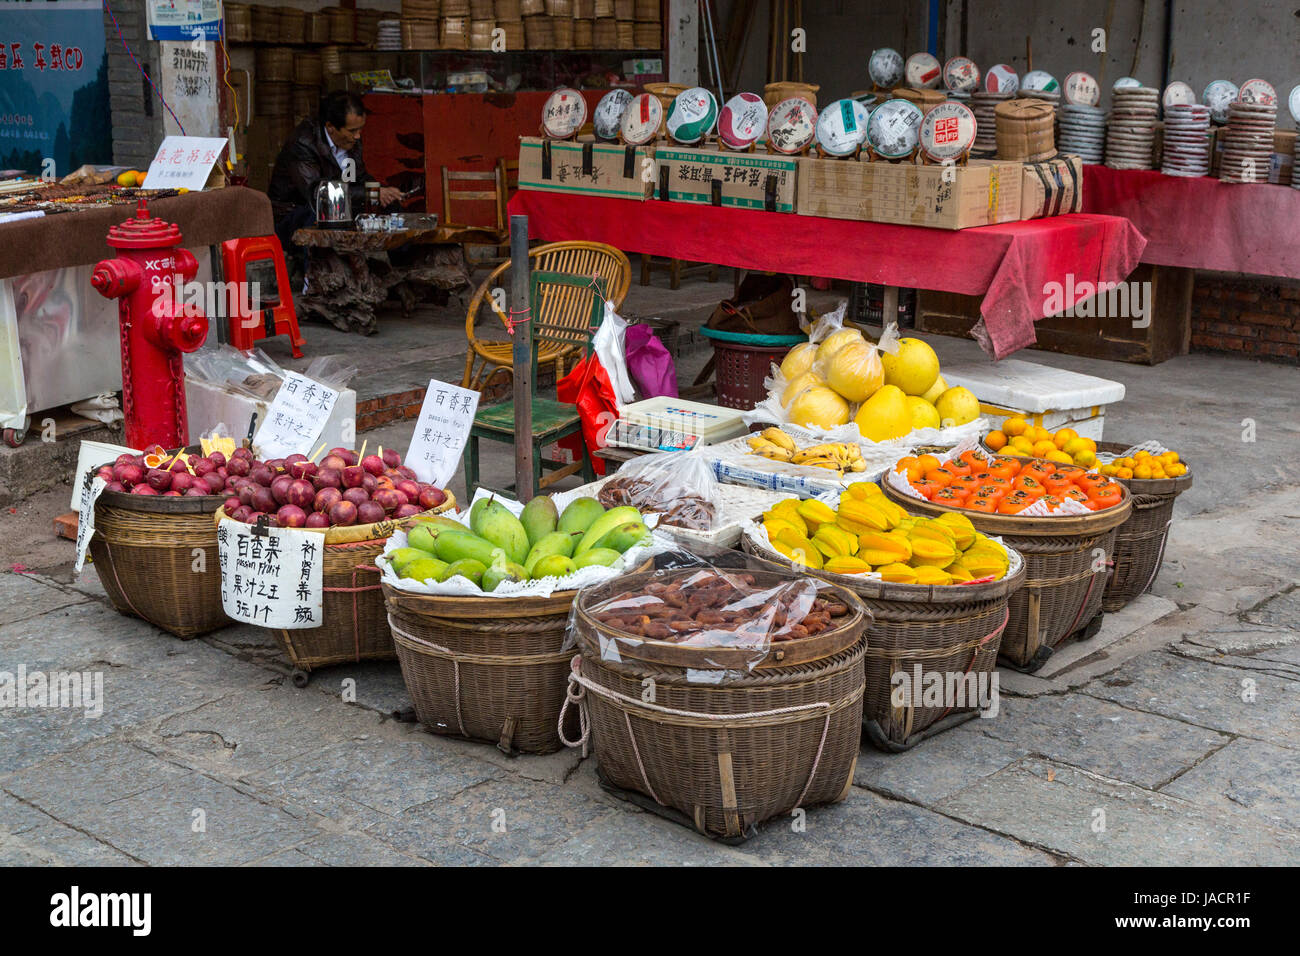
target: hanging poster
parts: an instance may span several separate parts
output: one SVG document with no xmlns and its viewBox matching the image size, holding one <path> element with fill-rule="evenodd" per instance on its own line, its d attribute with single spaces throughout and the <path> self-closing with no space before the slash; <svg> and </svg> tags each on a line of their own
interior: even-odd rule
<svg viewBox="0 0 1300 956">
<path fill-rule="evenodd" d="M 220 0 L 148 0 L 147 7 L 150 35 L 153 40 L 189 41 L 199 36 L 206 40 L 214 41 L 218 39 L 222 17 Z"/>
</svg>

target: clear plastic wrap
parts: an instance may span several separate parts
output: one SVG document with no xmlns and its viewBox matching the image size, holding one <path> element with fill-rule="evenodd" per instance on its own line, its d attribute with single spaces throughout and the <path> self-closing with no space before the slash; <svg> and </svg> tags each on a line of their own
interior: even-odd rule
<svg viewBox="0 0 1300 956">
<path fill-rule="evenodd" d="M 642 456 L 627 463 L 611 478 L 603 484 L 598 494 L 599 502 L 607 508 L 628 505 L 635 507 L 644 514 L 659 514 L 659 526 L 670 526 L 699 531 L 713 531 L 719 516 L 715 502 L 717 482 L 710 458 L 698 450 L 678 452 L 665 452 Z"/>
<path fill-rule="evenodd" d="M 273 397 L 285 375 L 279 365 L 260 349 L 254 349 L 245 354 L 226 343 L 213 348 L 203 349 L 183 356 L 186 376 L 208 384 L 259 400 L 266 400 Z"/>
<path fill-rule="evenodd" d="M 635 660 L 684 667 L 690 679 L 708 683 L 724 682 L 729 674 L 746 675 L 766 659 L 775 645 L 812 638 L 862 618 L 853 597 L 817 578 L 760 568 L 736 553 L 711 558 L 668 552 L 657 557 L 655 571 L 626 574 L 598 586 L 582 589 L 571 613 L 565 650 L 583 643 L 609 661 Z"/>
<path fill-rule="evenodd" d="M 346 388 L 351 379 L 359 372 L 357 367 L 347 363 L 344 357 L 339 355 L 319 356 L 313 360 L 302 374 L 315 381 L 340 391 Z"/>
</svg>

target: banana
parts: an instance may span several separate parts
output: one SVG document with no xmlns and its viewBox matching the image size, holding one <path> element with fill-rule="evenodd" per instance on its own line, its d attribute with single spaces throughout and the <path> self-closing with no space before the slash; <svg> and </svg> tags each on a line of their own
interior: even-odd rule
<svg viewBox="0 0 1300 956">
<path fill-rule="evenodd" d="M 768 427 L 761 433 L 761 437 L 793 453 L 796 449 L 795 443 L 791 437 L 778 428 L 774 427 Z"/>
<path fill-rule="evenodd" d="M 842 463 L 837 459 L 829 457 L 824 457 L 805 460 L 799 464 L 808 467 L 815 467 L 842 472 Z"/>
<path fill-rule="evenodd" d="M 760 448 L 754 450 L 752 453 L 772 460 L 783 461 L 787 462 L 791 460 L 791 452 L 784 448 L 769 443 Z"/>
</svg>

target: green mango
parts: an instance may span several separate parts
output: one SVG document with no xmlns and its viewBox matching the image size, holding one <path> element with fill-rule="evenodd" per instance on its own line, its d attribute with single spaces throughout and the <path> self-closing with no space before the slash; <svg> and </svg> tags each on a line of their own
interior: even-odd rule
<svg viewBox="0 0 1300 956">
<path fill-rule="evenodd" d="M 436 553 L 435 540 L 446 529 L 419 524 L 412 527 L 408 532 L 408 546 L 430 554 Z M 459 526 L 462 533 L 468 531 L 463 526 Z"/>
<path fill-rule="evenodd" d="M 609 567 L 621 557 L 620 552 L 614 549 L 598 547 L 590 550 L 574 561 L 575 567 L 579 569 L 590 566 L 600 566 Z"/>
<path fill-rule="evenodd" d="M 557 554 L 541 558 L 534 566 L 531 575 L 531 579 L 538 579 L 552 576 L 557 577 L 563 577 L 573 573 L 576 569 L 573 559 Z"/>
<path fill-rule="evenodd" d="M 411 561 L 406 564 L 399 573 L 400 578 L 419 581 L 443 581 L 442 573 L 449 567 L 447 563 L 427 555 Z"/>
<path fill-rule="evenodd" d="M 489 541 L 467 532 L 460 533 L 448 531 L 439 535 L 435 541 L 435 552 L 438 558 L 451 563 L 465 559 L 475 559 L 486 567 L 493 561 L 493 553 L 499 547 Z"/>
<path fill-rule="evenodd" d="M 604 536 L 597 545 L 597 549 L 612 549 L 621 555 L 648 537 L 651 533 L 643 521 L 625 522 Z"/>
<path fill-rule="evenodd" d="M 640 511 L 631 506 L 621 506 L 609 510 L 596 520 L 588 529 L 574 551 L 574 558 L 578 557 L 595 547 L 608 533 L 621 525 L 634 521 L 641 521 Z"/>
<path fill-rule="evenodd" d="M 482 562 L 474 559 L 461 559 L 450 564 L 439 574 L 437 581 L 444 582 L 455 576 L 462 576 L 473 582 L 476 586 L 480 585 L 487 568 Z"/>
<path fill-rule="evenodd" d="M 441 515 L 435 515 L 421 514 L 414 517 L 414 521 L 419 525 L 427 525 L 439 530 L 458 530 L 463 531 L 468 530 L 465 525 L 459 522 Z"/>
<path fill-rule="evenodd" d="M 548 534 L 557 530 L 559 514 L 553 500 L 548 495 L 539 495 L 527 503 L 519 519 L 525 530 L 530 548 Z"/>
<path fill-rule="evenodd" d="M 398 548 L 387 555 L 387 560 L 394 572 L 399 574 L 404 566 L 417 559 L 426 559 L 431 557 L 431 552 L 415 547 Z"/>
<path fill-rule="evenodd" d="M 533 566 L 543 558 L 554 555 L 560 555 L 570 558 L 581 535 L 556 531 L 546 535 L 531 548 L 523 564 L 531 576 Z"/>
<path fill-rule="evenodd" d="M 506 581 L 527 581 L 527 573 L 523 567 L 516 563 L 508 560 L 504 551 L 499 549 L 497 554 L 492 564 L 483 574 L 480 586 L 486 592 L 492 592 L 502 583 Z"/>
<path fill-rule="evenodd" d="M 474 534 L 505 550 L 509 559 L 517 563 L 522 563 L 526 558 L 529 547 L 528 537 L 522 524 L 504 505 L 494 499 L 480 499 L 471 509 L 471 528 Z"/>
<path fill-rule="evenodd" d="M 593 523 L 604 514 L 604 508 L 595 498 L 583 497 L 573 500 L 565 509 L 558 521 L 556 530 L 564 533 L 581 532 L 586 532 Z"/>
</svg>

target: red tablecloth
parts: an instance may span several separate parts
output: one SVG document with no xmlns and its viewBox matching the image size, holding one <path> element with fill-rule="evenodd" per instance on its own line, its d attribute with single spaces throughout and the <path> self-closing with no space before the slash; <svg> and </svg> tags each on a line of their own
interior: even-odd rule
<svg viewBox="0 0 1300 956">
<path fill-rule="evenodd" d="M 981 321 L 973 331 L 985 350 L 998 359 L 1036 342 L 1033 323 L 1046 315 L 1050 282 L 1063 283 L 1071 273 L 1075 282 L 1123 281 L 1138 264 L 1144 241 L 1127 219 L 1080 214 L 955 231 L 715 207 L 699 204 L 586 197 L 520 190 L 510 201 L 510 213 L 528 215 L 530 236 L 550 241 L 583 240 L 602 242 L 624 250 L 728 266 L 983 296 Z"/>
<path fill-rule="evenodd" d="M 1151 264 L 1251 274 L 1300 278 L 1300 191 L 1286 186 L 1266 184 L 1227 184 L 1208 177 L 1172 177 L 1156 171 L 1111 169 L 1100 165 L 1084 166 L 1084 211 L 1126 217 L 1148 241 L 1141 260 Z"/>
</svg>

